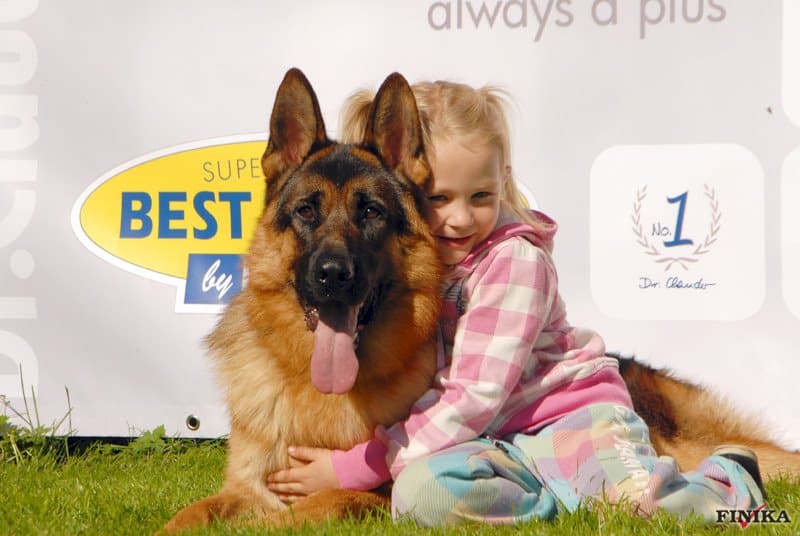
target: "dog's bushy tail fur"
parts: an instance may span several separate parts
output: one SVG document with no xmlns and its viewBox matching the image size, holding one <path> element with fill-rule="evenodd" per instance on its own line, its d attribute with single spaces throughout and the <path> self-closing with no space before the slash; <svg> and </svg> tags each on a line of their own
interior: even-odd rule
<svg viewBox="0 0 800 536">
<path fill-rule="evenodd" d="M 778 445 L 771 437 L 767 428 L 756 416 L 748 414 L 718 394 L 706 388 L 677 378 L 667 371 L 650 367 L 633 359 L 612 355 L 619 360 L 621 373 L 629 389 L 636 412 L 648 423 L 653 444 L 659 454 L 674 457 L 682 471 L 692 470 L 717 447 L 724 444 L 738 444 L 747 446 L 756 452 L 763 476 L 768 479 L 785 474 L 796 476 L 800 475 L 800 452 L 786 450 Z"/>
</svg>

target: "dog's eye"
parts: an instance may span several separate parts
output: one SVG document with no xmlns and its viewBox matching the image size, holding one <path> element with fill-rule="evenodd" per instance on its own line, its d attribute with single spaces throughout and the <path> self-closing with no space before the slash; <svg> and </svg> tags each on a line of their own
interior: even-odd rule
<svg viewBox="0 0 800 536">
<path fill-rule="evenodd" d="M 373 219 L 378 218 L 381 214 L 380 210 L 373 206 L 369 206 L 364 209 L 363 216 L 366 219 Z"/>
<path fill-rule="evenodd" d="M 311 206 L 306 204 L 307 205 L 302 205 L 296 209 L 296 213 L 303 219 L 310 220 L 314 218 L 314 210 Z"/>
</svg>

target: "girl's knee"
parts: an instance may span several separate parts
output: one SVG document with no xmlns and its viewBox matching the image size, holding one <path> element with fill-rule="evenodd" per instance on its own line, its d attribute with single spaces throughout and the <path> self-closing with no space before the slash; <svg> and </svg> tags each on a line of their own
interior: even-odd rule
<svg viewBox="0 0 800 536">
<path fill-rule="evenodd" d="M 401 517 L 410 518 L 423 525 L 431 526 L 459 522 L 461 503 L 475 491 L 476 483 L 495 476 L 490 463 L 482 456 L 487 450 L 492 449 L 491 445 L 481 441 L 471 441 L 450 448 L 409 464 L 398 476 L 394 483 L 392 495 L 392 510 L 395 518 Z"/>
<path fill-rule="evenodd" d="M 443 484 L 443 475 L 433 472 L 427 461 L 423 460 L 408 465 L 396 478 L 392 491 L 392 514 L 395 519 L 409 519 L 425 526 L 435 526 L 445 524 L 448 517 L 457 501 L 456 497 Z"/>
<path fill-rule="evenodd" d="M 393 498 L 398 495 L 413 497 L 417 496 L 420 487 L 422 487 L 423 483 L 431 479 L 435 478 L 433 474 L 425 461 L 418 461 L 410 464 L 403 469 L 396 478 L 393 485 L 392 492 Z"/>
</svg>

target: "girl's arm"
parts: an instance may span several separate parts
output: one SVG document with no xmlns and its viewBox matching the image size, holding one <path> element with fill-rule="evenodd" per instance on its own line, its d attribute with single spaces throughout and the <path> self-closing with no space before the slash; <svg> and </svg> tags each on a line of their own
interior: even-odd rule
<svg viewBox="0 0 800 536">
<path fill-rule="evenodd" d="M 550 256 L 523 238 L 512 238 L 499 245 L 483 259 L 465 284 L 469 293 L 469 300 L 457 323 L 450 367 L 437 374 L 436 388 L 429 390 L 415 405 L 408 419 L 385 430 L 391 474 L 395 477 L 408 463 L 450 446 L 474 439 L 484 433 L 500 412 L 513 389 L 517 386 L 530 358 L 534 344 L 547 322 L 557 294 L 557 280 Z"/>
</svg>

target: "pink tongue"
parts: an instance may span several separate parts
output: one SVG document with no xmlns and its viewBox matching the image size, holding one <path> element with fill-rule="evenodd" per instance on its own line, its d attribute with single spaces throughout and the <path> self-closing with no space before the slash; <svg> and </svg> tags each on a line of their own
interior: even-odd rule
<svg viewBox="0 0 800 536">
<path fill-rule="evenodd" d="M 354 340 L 357 323 L 357 306 L 347 308 L 330 308 L 320 309 L 318 323 L 314 333 L 314 348 L 311 359 L 311 376 L 312 384 L 322 393 L 330 393 L 341 394 L 350 390 L 354 385 L 358 371 L 359 364 L 355 353 Z"/>
</svg>

